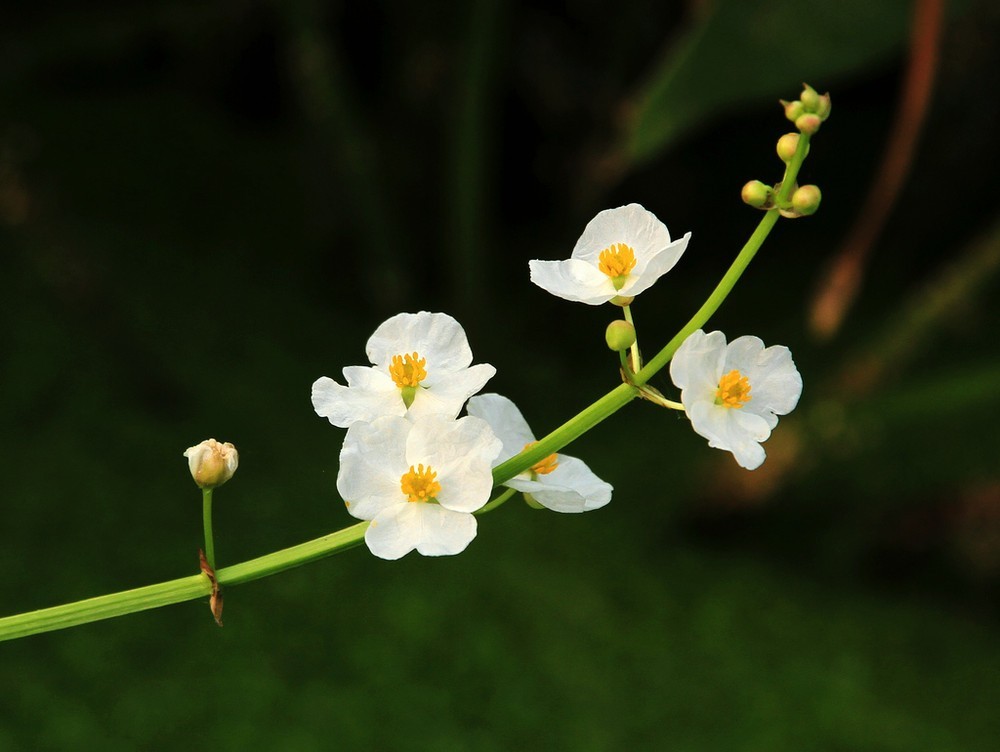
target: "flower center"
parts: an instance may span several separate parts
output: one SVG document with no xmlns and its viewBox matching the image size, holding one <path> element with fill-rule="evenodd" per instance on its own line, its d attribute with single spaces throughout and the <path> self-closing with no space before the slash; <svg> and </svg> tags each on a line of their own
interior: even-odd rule
<svg viewBox="0 0 1000 752">
<path fill-rule="evenodd" d="M 598 267 L 600 271 L 609 276 L 616 290 L 620 290 L 629 274 L 636 264 L 634 252 L 631 247 L 623 243 L 616 243 L 600 252 Z"/>
<path fill-rule="evenodd" d="M 529 472 L 538 475 L 546 475 L 552 472 L 557 468 L 558 464 L 557 454 L 553 453 L 532 465 Z M 529 449 L 539 443 L 536 441 L 527 443 L 522 451 Z"/>
<path fill-rule="evenodd" d="M 415 469 L 411 464 L 408 472 L 402 475 L 400 481 L 401 489 L 408 502 L 427 502 L 434 501 L 436 496 L 441 490 L 441 486 L 436 480 L 437 473 L 428 465 L 418 464 Z"/>
<path fill-rule="evenodd" d="M 752 399 L 750 394 L 751 388 L 748 378 L 741 374 L 739 370 L 734 369 L 720 379 L 716 394 L 715 404 L 720 404 L 728 408 L 741 408 Z"/>
<path fill-rule="evenodd" d="M 426 358 L 420 358 L 417 352 L 408 354 L 394 355 L 388 372 L 398 388 L 416 387 L 427 377 L 426 366 Z"/>
</svg>

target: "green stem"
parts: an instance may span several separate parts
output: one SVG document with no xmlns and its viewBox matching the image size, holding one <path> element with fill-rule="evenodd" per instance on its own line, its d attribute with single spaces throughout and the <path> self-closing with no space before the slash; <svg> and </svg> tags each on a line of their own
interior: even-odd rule
<svg viewBox="0 0 1000 752">
<path fill-rule="evenodd" d="M 212 500 L 213 488 L 203 488 L 203 520 L 205 551 L 206 560 L 210 568 L 215 571 L 215 560 L 214 541 L 212 523 Z"/>
<path fill-rule="evenodd" d="M 632 365 L 632 369 L 633 373 L 639 371 L 641 367 L 638 340 L 636 335 L 636 340 L 631 347 L 630 350 Z M 633 319 L 629 305 L 625 305 L 623 309 L 624 316 L 626 321 L 635 328 Z"/>
<path fill-rule="evenodd" d="M 198 574 L 152 585 L 7 617 L 0 619 L 0 641 L 14 639 L 38 633 L 52 631 L 208 596 L 213 589 L 206 575 Z M 219 584 L 228 587 L 258 579 L 326 557 L 354 547 L 362 541 L 369 522 L 362 522 L 332 534 L 219 570 L 216 574 Z"/>
<path fill-rule="evenodd" d="M 777 221 L 780 214 L 774 209 L 767 212 L 747 243 L 706 302 L 674 338 L 633 377 L 634 382 L 619 385 L 529 448 L 493 469 L 494 486 L 499 486 L 554 452 L 558 451 L 636 398 L 640 387 L 666 365 L 676 350 L 689 334 L 704 325 L 725 299 Z M 148 586 L 12 616 L 0 618 L 0 641 L 51 631 L 211 595 L 212 587 L 206 575 L 198 574 Z M 275 574 L 353 548 L 362 542 L 370 522 L 362 522 L 323 537 L 215 571 L 221 586 L 233 586 Z M 787 201 L 808 145 L 808 136 L 802 134 L 797 151 L 787 168 L 777 203 Z M 214 555 L 211 534 L 211 496 L 206 492 L 203 509 L 206 528 L 206 553 L 211 565 Z M 480 514 L 496 508 L 514 493 L 510 489 L 479 510 Z"/>
<path fill-rule="evenodd" d="M 736 284 L 781 216 L 776 208 L 767 211 L 733 263 L 705 302 L 685 325 L 635 376 L 633 380 L 636 385 L 645 384 L 670 361 L 673 355 L 688 336 L 703 326 L 718 309 Z M 794 188 L 796 178 L 808 148 L 809 134 L 801 134 L 796 153 L 788 164 L 776 201 L 779 205 L 787 202 Z"/>
<path fill-rule="evenodd" d="M 516 493 L 516 489 L 508 488 L 499 496 L 489 502 L 484 506 L 475 512 L 476 515 L 481 515 L 489 512 L 500 506 Z"/>
</svg>

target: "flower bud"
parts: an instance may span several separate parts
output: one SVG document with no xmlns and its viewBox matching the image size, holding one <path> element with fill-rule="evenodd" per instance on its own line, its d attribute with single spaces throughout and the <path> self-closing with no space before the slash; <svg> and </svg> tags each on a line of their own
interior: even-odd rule
<svg viewBox="0 0 1000 752">
<path fill-rule="evenodd" d="M 188 460 L 190 472 L 196 484 L 202 488 L 214 488 L 223 484 L 232 477 L 238 466 L 238 452 L 232 443 L 219 443 L 214 439 L 208 439 L 195 446 L 188 448 L 183 454 Z"/>
<path fill-rule="evenodd" d="M 830 114 L 832 107 L 831 99 L 829 93 L 827 93 L 819 97 L 819 103 L 816 109 L 815 114 L 823 121 L 827 120 Z"/>
<path fill-rule="evenodd" d="M 815 89 L 804 83 L 803 86 L 803 91 L 799 99 L 806 112 L 813 113 L 817 112 L 819 107 L 820 97 Z"/>
<path fill-rule="evenodd" d="M 621 352 L 626 350 L 632 346 L 636 341 L 636 334 L 634 326 L 626 320 L 617 320 L 610 323 L 606 330 L 606 341 L 609 348 L 616 352 Z"/>
<path fill-rule="evenodd" d="M 787 133 L 781 137 L 777 143 L 776 150 L 779 157 L 786 163 L 790 162 L 794 156 L 798 147 L 800 137 L 798 133 Z"/>
<path fill-rule="evenodd" d="M 805 108 L 799 100 L 795 100 L 790 102 L 783 100 L 779 100 L 784 108 L 785 117 L 790 121 L 793 122 L 804 113 L 805 115 Z"/>
<path fill-rule="evenodd" d="M 821 199 L 821 191 L 816 185 L 805 185 L 796 189 L 792 195 L 791 200 L 792 206 L 800 215 L 805 216 L 813 214 L 818 210 Z"/>
<path fill-rule="evenodd" d="M 742 200 L 747 204 L 755 208 L 768 208 L 773 200 L 773 192 L 771 187 L 759 181 L 754 180 L 746 183 L 743 187 L 741 193 Z"/>
<path fill-rule="evenodd" d="M 800 132 L 811 135 L 816 133 L 819 129 L 822 119 L 816 114 L 809 113 L 801 116 L 795 122 L 795 126 Z"/>
</svg>

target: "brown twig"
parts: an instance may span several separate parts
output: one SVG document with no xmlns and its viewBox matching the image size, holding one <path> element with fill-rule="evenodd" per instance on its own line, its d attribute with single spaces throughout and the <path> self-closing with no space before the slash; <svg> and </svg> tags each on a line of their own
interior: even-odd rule
<svg viewBox="0 0 1000 752">
<path fill-rule="evenodd" d="M 944 0 L 916 0 L 910 39 L 910 56 L 900 104 L 890 131 L 891 135 L 876 176 L 872 182 L 860 215 L 846 241 L 823 277 L 810 312 L 810 325 L 813 333 L 823 338 L 829 338 L 837 332 L 862 283 L 864 268 L 872 248 L 883 228 L 909 172 L 919 134 L 927 113 L 939 55 Z"/>
</svg>

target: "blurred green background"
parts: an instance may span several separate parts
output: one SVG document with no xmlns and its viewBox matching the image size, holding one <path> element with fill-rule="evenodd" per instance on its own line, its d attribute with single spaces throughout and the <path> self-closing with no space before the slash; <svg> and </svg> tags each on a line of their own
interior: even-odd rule
<svg viewBox="0 0 1000 752">
<path fill-rule="evenodd" d="M 364 361 L 364 341 L 379 323 L 400 310 L 446 310 L 464 323 L 477 360 L 498 366 L 489 388 L 516 399 L 538 434 L 555 426 L 618 383 L 617 365 L 601 336 L 614 311 L 558 301 L 528 283 L 527 260 L 567 257 L 587 221 L 601 209 L 639 201 L 692 243 L 678 267 L 633 307 L 647 351 L 664 344 L 703 300 L 760 218 L 738 200 L 744 181 L 781 179 L 773 143 L 790 128 L 775 100 L 796 98 L 803 80 L 833 94 L 833 115 L 815 139 L 801 178 L 824 189 L 817 216 L 781 224 L 710 327 L 791 346 L 806 386 L 798 410 L 779 424 L 761 471 L 745 473 L 672 414 L 635 402 L 570 448 L 617 488 L 610 506 L 580 517 L 533 511 L 515 501 L 481 520 L 479 537 L 461 557 L 382 562 L 361 549 L 227 592 L 224 629 L 216 628 L 203 601 L 0 644 L 0 750 L 516 750 L 995 750 L 1000 736 L 1000 490 L 997 197 L 1000 12 L 987 0 L 948 5 L 929 108 L 897 202 L 872 246 L 859 295 L 834 337 L 813 335 L 808 313 L 876 178 L 906 80 L 914 2 L 503 3 L 271 3 L 232 0 L 224 3 L 48 3 L 7 10 L 0 34 L 0 450 L 3 472 L 0 609 L 4 615 L 196 573 L 201 507 L 181 451 L 208 436 L 236 443 L 242 459 L 238 476 L 216 495 L 218 561 L 231 564 L 351 524 L 334 491 L 341 432 L 311 411 L 310 383 Z"/>
</svg>

